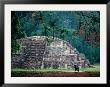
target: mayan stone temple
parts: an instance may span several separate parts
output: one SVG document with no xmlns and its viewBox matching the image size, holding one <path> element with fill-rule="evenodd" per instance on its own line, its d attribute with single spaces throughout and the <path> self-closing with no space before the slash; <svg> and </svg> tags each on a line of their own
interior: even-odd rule
<svg viewBox="0 0 110 87">
<path fill-rule="evenodd" d="M 49 45 L 48 46 L 47 41 L 48 37 L 44 36 L 31 36 L 33 37 L 29 37 L 23 38 L 18 40 L 18 42 L 21 46 L 21 50 L 15 54 L 12 55 L 11 67 L 14 68 L 24 68 L 39 69 L 37 68 L 41 69 L 45 69 L 49 68 L 58 69 L 63 68 L 68 69 L 72 69 L 75 64 L 79 66 L 80 67 L 88 67 L 90 64 L 90 62 L 86 59 L 79 55 L 81 54 L 74 48 L 69 44 L 69 42 L 62 40 L 58 38 L 55 38 L 53 42 Z"/>
</svg>

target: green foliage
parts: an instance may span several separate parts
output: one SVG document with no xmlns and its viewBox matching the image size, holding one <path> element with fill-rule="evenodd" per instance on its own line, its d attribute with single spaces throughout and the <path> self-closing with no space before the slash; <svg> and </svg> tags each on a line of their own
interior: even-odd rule
<svg viewBox="0 0 110 87">
<path fill-rule="evenodd" d="M 47 39 L 47 44 L 49 45 L 54 41 L 52 37 L 50 35 Z"/>
<path fill-rule="evenodd" d="M 12 54 L 13 54 L 17 53 L 20 49 L 20 44 L 15 40 L 13 40 L 11 44 L 11 48 Z"/>
<path fill-rule="evenodd" d="M 20 47 L 19 42 L 18 44 L 16 40 L 27 36 L 24 30 L 23 32 L 21 29 L 21 26 L 19 17 L 17 17 L 14 11 L 12 11 L 11 20 L 11 28 L 12 26 L 11 31 L 11 50 L 12 54 L 15 53 L 20 50 Z"/>
<path fill-rule="evenodd" d="M 93 47 L 99 47 L 100 45 L 100 12 L 96 11 L 92 12 L 86 11 L 82 12 L 84 11 L 80 11 L 75 13 L 77 14 L 79 18 L 78 21 L 79 21 L 78 24 L 79 25 L 78 29 L 74 32 L 73 31 L 74 35 L 77 35 L 81 37 L 82 38 Z"/>
<path fill-rule="evenodd" d="M 60 32 L 60 38 L 64 40 L 66 37 L 67 35 L 68 37 L 68 30 L 64 29 L 61 29 Z"/>
</svg>

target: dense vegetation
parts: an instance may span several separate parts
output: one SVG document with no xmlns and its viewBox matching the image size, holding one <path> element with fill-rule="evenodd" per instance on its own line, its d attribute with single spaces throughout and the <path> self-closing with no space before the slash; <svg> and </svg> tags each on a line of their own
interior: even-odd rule
<svg viewBox="0 0 110 87">
<path fill-rule="evenodd" d="M 24 37 L 35 36 L 52 36 L 52 39 L 48 39 L 50 40 L 47 42 L 52 42 L 54 39 L 54 37 L 57 37 L 67 41 L 75 48 L 81 53 L 85 54 L 85 57 L 90 60 L 90 61 L 92 64 L 101 62 L 100 61 L 100 12 L 96 11 L 12 11 L 11 14 L 11 33 L 12 45 L 11 43 L 12 49 L 12 54 L 17 52 L 20 48 L 20 46 L 17 42 L 16 40 Z"/>
</svg>

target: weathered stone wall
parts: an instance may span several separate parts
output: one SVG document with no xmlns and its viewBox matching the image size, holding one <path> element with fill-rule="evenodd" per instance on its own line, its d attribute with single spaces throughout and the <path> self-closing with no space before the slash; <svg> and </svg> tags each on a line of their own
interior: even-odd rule
<svg viewBox="0 0 110 87">
<path fill-rule="evenodd" d="M 33 69 L 38 68 L 42 69 L 40 68 L 55 68 L 53 69 L 62 68 L 72 68 L 76 63 L 79 66 L 84 67 L 89 65 L 87 65 L 89 62 L 87 60 L 83 59 L 77 55 L 80 55 L 77 53 L 75 53 L 75 51 L 71 46 L 70 44 L 66 42 L 64 44 L 63 42 L 63 46 L 61 45 L 62 43 L 62 41 L 58 42 L 56 43 L 61 43 L 61 44 L 55 45 L 57 44 L 53 43 L 49 46 L 46 45 L 47 42 L 46 37 L 41 36 L 43 37 L 35 36 L 37 37 L 29 37 L 18 40 L 18 43 L 22 44 L 21 45 L 21 49 L 18 54 L 12 55 L 11 67 L 14 68 L 31 68 Z"/>
<path fill-rule="evenodd" d="M 46 45 L 45 41 L 46 43 L 45 39 L 46 41 L 45 37 L 32 37 L 28 38 L 24 38 L 17 41 L 21 44 L 21 49 L 19 53 L 14 56 L 13 54 L 12 59 L 12 68 L 18 67 L 29 68 L 39 68 L 41 66 L 43 58 L 43 56 L 45 49 L 45 43 Z M 20 56 L 17 56 L 18 55 Z"/>
</svg>

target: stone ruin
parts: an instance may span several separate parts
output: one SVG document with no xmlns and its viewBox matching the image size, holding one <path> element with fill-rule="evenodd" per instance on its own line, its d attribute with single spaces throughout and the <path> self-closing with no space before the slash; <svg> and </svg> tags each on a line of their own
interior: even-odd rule
<svg viewBox="0 0 110 87">
<path fill-rule="evenodd" d="M 18 40 L 18 42 L 21 46 L 21 50 L 15 54 L 12 55 L 11 60 L 11 68 L 29 68 L 34 69 L 38 68 L 40 69 L 49 68 L 58 69 L 62 68 L 69 69 L 73 68 L 73 67 L 75 64 L 79 66 L 80 67 L 87 67 L 91 64 L 90 63 L 87 59 L 81 57 L 79 52 L 74 48 L 67 42 L 57 38 L 48 46 L 47 44 L 47 40 L 48 38 L 44 36 L 31 36 L 33 37 L 29 37 L 23 38 Z"/>
</svg>

